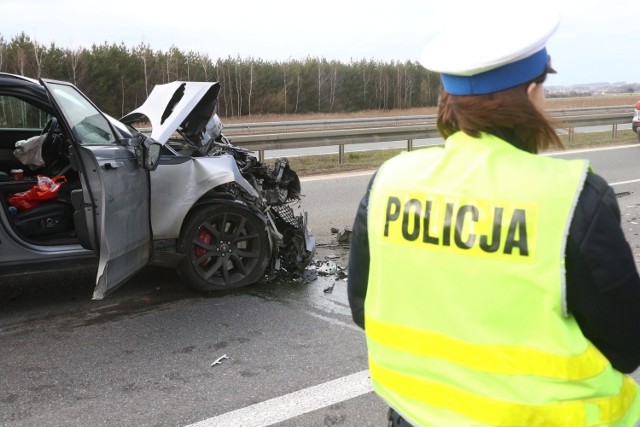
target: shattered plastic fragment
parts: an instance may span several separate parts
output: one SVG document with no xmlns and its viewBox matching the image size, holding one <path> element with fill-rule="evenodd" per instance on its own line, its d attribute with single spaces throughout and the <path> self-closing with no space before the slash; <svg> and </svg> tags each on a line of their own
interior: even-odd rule
<svg viewBox="0 0 640 427">
<path fill-rule="evenodd" d="M 302 273 L 302 278 L 304 283 L 308 283 L 317 280 L 317 273 L 315 270 L 307 269 Z"/>
<path fill-rule="evenodd" d="M 215 360 L 211 365 L 212 368 L 215 365 L 221 364 L 223 359 L 228 359 L 227 355 L 225 354 Z"/>
<path fill-rule="evenodd" d="M 351 237 L 351 230 L 346 228 L 337 233 L 337 239 L 338 243 L 343 244 L 350 243 Z"/>
<path fill-rule="evenodd" d="M 344 269 L 338 266 L 338 269 L 336 275 L 337 279 L 344 279 L 348 277 L 348 276 Z"/>
<path fill-rule="evenodd" d="M 316 270 L 318 274 L 323 275 L 328 275 L 335 274 L 337 270 L 337 265 L 332 261 L 327 261 L 322 263 L 322 265 L 318 266 Z"/>
</svg>

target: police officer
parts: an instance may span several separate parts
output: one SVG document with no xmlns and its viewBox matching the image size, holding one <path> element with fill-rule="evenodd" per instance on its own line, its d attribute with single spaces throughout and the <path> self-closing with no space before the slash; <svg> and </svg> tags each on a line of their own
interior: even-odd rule
<svg viewBox="0 0 640 427">
<path fill-rule="evenodd" d="M 446 139 L 445 146 L 404 153 L 386 162 L 377 172 L 359 206 L 352 233 L 348 291 L 354 321 L 365 329 L 371 378 L 376 392 L 390 405 L 390 426 L 634 426 L 640 417 L 640 395 L 635 381 L 627 375 L 640 365 L 640 282 L 631 251 L 621 229 L 619 208 L 613 190 L 582 160 L 563 160 L 535 154 L 562 144 L 543 113 L 543 82 L 552 70 L 545 44 L 560 23 L 557 14 L 542 10 L 504 9 L 480 10 L 468 19 L 458 18 L 426 47 L 421 61 L 426 68 L 440 73 L 444 90 L 439 103 L 438 128 Z"/>
</svg>

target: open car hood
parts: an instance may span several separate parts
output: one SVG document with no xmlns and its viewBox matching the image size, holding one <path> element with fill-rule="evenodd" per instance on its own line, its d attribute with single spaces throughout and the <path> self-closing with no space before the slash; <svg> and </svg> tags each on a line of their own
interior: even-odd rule
<svg viewBox="0 0 640 427">
<path fill-rule="evenodd" d="M 127 124 L 143 121 L 150 121 L 152 128 L 151 137 L 163 145 L 178 129 L 188 135 L 194 135 L 204 131 L 206 124 L 213 114 L 221 85 L 217 82 L 192 82 L 176 81 L 169 83 L 155 86 L 152 92 L 142 106 L 124 116 L 120 121 Z"/>
</svg>

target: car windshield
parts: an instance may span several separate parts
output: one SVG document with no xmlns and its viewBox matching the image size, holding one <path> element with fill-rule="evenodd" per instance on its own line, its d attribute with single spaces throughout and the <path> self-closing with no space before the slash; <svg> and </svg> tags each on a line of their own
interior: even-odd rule
<svg viewBox="0 0 640 427">
<path fill-rule="evenodd" d="M 106 118 L 76 89 L 72 85 L 49 83 L 47 87 L 62 113 L 79 143 L 85 145 L 102 145 L 115 143 L 116 139 L 110 126 Z"/>
</svg>

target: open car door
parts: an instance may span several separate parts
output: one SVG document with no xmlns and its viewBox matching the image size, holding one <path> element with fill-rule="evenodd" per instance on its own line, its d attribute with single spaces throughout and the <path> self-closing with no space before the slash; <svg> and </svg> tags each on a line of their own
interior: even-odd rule
<svg viewBox="0 0 640 427">
<path fill-rule="evenodd" d="M 105 115 L 75 87 L 70 83 L 41 79 L 58 113 L 59 123 L 71 140 L 71 154 L 78 171 L 82 187 L 81 193 L 77 190 L 76 199 L 80 199 L 74 215 L 74 221 L 76 229 L 85 231 L 84 236 L 79 236 L 82 245 L 88 249 L 92 249 L 99 254 L 99 263 L 93 299 L 102 299 L 106 293 L 119 285 L 141 268 L 146 265 L 151 255 L 152 239 L 150 220 L 150 195 L 149 172 L 139 164 L 133 149 L 120 139 L 119 135 Z"/>
</svg>

